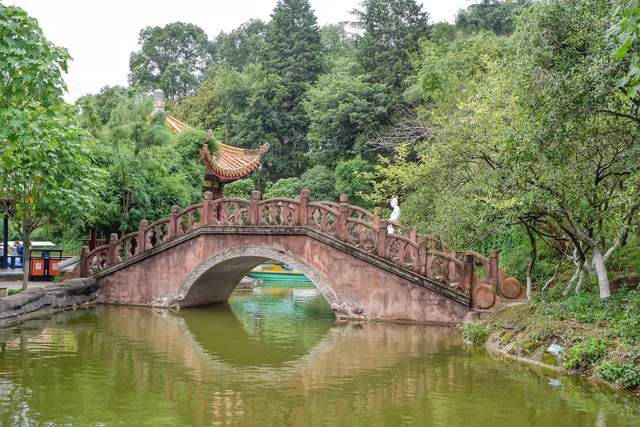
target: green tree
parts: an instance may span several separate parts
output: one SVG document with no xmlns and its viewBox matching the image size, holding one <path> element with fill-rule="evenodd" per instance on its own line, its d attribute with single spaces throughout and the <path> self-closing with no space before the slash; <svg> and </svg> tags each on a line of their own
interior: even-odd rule
<svg viewBox="0 0 640 427">
<path fill-rule="evenodd" d="M 216 38 L 213 43 L 214 57 L 214 63 L 219 66 L 223 66 L 232 68 L 236 70 L 241 70 L 248 65 L 257 63 L 261 57 L 264 47 L 267 24 L 260 20 L 256 19 L 252 19 L 228 33 L 221 32 Z"/>
<path fill-rule="evenodd" d="M 408 161 L 404 155 L 375 168 L 382 179 L 375 189 L 395 188 L 405 193 L 403 216 L 408 220 L 422 212 L 429 212 L 422 220 L 426 229 L 471 243 L 506 233 L 516 225 L 528 236 L 531 252 L 528 271 L 529 280 L 537 255 L 536 242 L 544 237 L 564 253 L 571 249 L 576 269 L 570 284 L 579 288 L 586 275 L 595 271 L 602 299 L 610 295 L 607 266 L 608 260 L 625 243 L 638 219 L 640 204 L 635 196 L 640 190 L 640 151 L 634 142 L 638 137 L 638 114 L 632 102 L 615 88 L 624 68 L 612 57 L 607 39 L 603 36 L 611 25 L 611 10 L 608 3 L 595 1 L 542 1 L 525 10 L 506 49 L 501 49 L 501 38 L 489 44 L 490 36 L 479 34 L 464 42 L 457 41 L 443 49 L 426 46 L 418 79 L 425 107 L 423 113 L 432 129 L 431 136 L 416 146 L 417 161 Z"/>
<path fill-rule="evenodd" d="M 364 143 L 369 135 L 382 123 L 389 113 L 390 101 L 384 90 L 384 85 L 368 82 L 361 76 L 354 76 L 342 70 L 321 76 L 317 84 L 308 91 L 306 95 L 305 106 L 311 123 L 307 138 L 310 144 L 310 157 L 316 162 L 332 167 L 341 159 L 350 157 L 358 153 L 364 155 L 368 154 L 364 147 Z"/>
<path fill-rule="evenodd" d="M 282 178 L 274 182 L 269 182 L 266 187 L 263 197 L 264 199 L 279 197 L 293 198 L 299 194 L 301 190 L 301 185 L 300 178 L 294 177 L 288 178 Z"/>
<path fill-rule="evenodd" d="M 327 69 L 331 69 L 337 64 L 347 59 L 351 64 L 355 64 L 355 36 L 347 31 L 345 22 L 337 24 L 329 24 L 320 28 L 321 40 L 327 64 Z"/>
<path fill-rule="evenodd" d="M 352 11 L 356 19 L 355 25 L 364 32 L 357 39 L 356 43 L 359 62 L 371 81 L 387 85 L 389 91 L 403 90 L 405 78 L 410 75 L 412 70 L 411 55 L 418 51 L 420 39 L 428 35 L 428 15 L 415 0 L 365 0 L 360 4 L 360 9 Z"/>
<path fill-rule="evenodd" d="M 12 218 L 23 237 L 25 258 L 24 263 L 23 288 L 26 288 L 30 267 L 31 233 L 45 223 L 66 222 L 77 225 L 83 223 L 91 207 L 97 186 L 95 170 L 91 167 L 86 133 L 76 123 L 70 107 L 63 102 L 62 95 L 65 85 L 61 75 L 67 68 L 68 55 L 66 50 L 55 46 L 46 40 L 36 20 L 30 17 L 20 8 L 0 5 L 0 37 L 4 60 L 0 61 L 0 122 L 4 124 L 0 128 L 0 201 L 12 203 Z"/>
<path fill-rule="evenodd" d="M 310 189 L 312 200 L 336 200 L 335 181 L 335 172 L 323 165 L 317 165 L 304 172 L 300 178 L 300 189 Z"/>
<path fill-rule="evenodd" d="M 174 138 L 166 126 L 164 113 L 152 114 L 152 99 L 136 96 L 125 100 L 113 110 L 109 121 L 101 133 L 100 139 L 95 151 L 96 162 L 106 173 L 106 188 L 95 215 L 97 229 L 105 234 L 117 230 L 125 232 L 136 228 L 140 220 L 145 219 L 152 221 L 166 216 L 172 205 L 188 206 L 201 198 L 205 172 L 199 157 L 199 149 L 204 144 L 208 144 L 214 153 L 217 147 L 207 133 L 197 129 L 189 129 Z"/>
<path fill-rule="evenodd" d="M 471 4 L 465 9 L 459 11 L 456 17 L 456 26 L 467 32 L 482 31 L 491 31 L 498 35 L 509 34 L 513 32 L 515 27 L 514 18 L 526 7 L 532 2 L 529 0 L 483 0 L 478 3 Z"/>
<path fill-rule="evenodd" d="M 306 138 L 309 122 L 302 103 L 304 94 L 310 84 L 316 81 L 324 67 L 321 37 L 316 18 L 308 0 L 279 0 L 274 10 L 267 30 L 263 60 L 266 73 L 277 76 L 280 82 L 280 86 L 270 99 L 272 114 L 278 117 L 273 123 L 273 134 L 277 141 L 272 152 L 274 157 L 283 162 L 286 171 L 275 176 L 297 175 L 306 169 L 306 153 L 308 149 Z"/>
<path fill-rule="evenodd" d="M 617 46 L 616 57 L 620 60 L 628 57 L 630 62 L 629 69 L 625 76 L 619 81 L 619 86 L 625 90 L 628 97 L 636 101 L 636 105 L 640 104 L 640 54 L 638 54 L 638 49 L 640 45 L 640 5 L 637 0 L 632 0 L 627 3 L 625 7 L 620 9 L 622 15 L 620 19 L 612 28 L 612 33 L 617 36 Z"/>
<path fill-rule="evenodd" d="M 80 97 L 75 103 L 79 108 L 79 121 L 82 127 L 90 132 L 92 136 L 97 137 L 100 131 L 109 120 L 112 112 L 125 98 L 131 96 L 130 90 L 121 86 L 105 86 L 95 95 L 91 94 Z"/>
<path fill-rule="evenodd" d="M 251 193 L 255 188 L 255 184 L 252 180 L 247 178 L 248 179 L 242 179 L 231 182 L 224 185 L 224 197 L 236 197 L 246 199 L 251 199 Z"/>
<path fill-rule="evenodd" d="M 516 62 L 519 73 L 515 88 L 526 92 L 520 96 L 526 112 L 536 119 L 531 138 L 535 145 L 531 151 L 546 161 L 535 184 L 550 201 L 546 214 L 573 242 L 584 269 L 595 271 L 598 278 L 601 298 L 610 296 L 607 261 L 626 241 L 640 208 L 636 195 L 640 192 L 640 151 L 637 146 L 639 114 L 633 102 L 620 94 L 616 87 L 624 68 L 611 55 L 609 41 L 603 35 L 612 25 L 611 3 L 594 1 L 541 2 L 524 12 L 522 22 L 515 34 Z M 562 190 L 558 191 L 550 186 L 551 181 Z"/>
<path fill-rule="evenodd" d="M 140 51 L 131 53 L 129 65 L 129 83 L 146 91 L 157 89 L 162 89 L 167 97 L 172 100 L 191 93 L 197 89 L 204 73 L 211 61 L 212 53 L 212 47 L 205 32 L 199 27 L 193 24 L 179 22 L 175 22 L 162 27 L 147 27 L 140 32 L 139 37 Z"/>
<path fill-rule="evenodd" d="M 324 68 L 323 57 L 323 47 L 317 20 L 308 0 L 279 0 L 271 16 L 266 33 L 265 48 L 263 52 L 263 61 L 266 69 L 282 78 L 289 86 L 293 104 L 303 93 L 307 84 L 315 81 Z"/>
<path fill-rule="evenodd" d="M 335 192 L 338 194 L 347 194 L 350 198 L 350 203 L 358 205 L 367 208 L 372 206 L 365 201 L 365 197 L 371 193 L 372 189 L 370 184 L 365 177 L 365 173 L 370 171 L 372 167 L 370 163 L 358 156 L 348 160 L 346 160 L 338 163 L 335 169 Z"/>
</svg>

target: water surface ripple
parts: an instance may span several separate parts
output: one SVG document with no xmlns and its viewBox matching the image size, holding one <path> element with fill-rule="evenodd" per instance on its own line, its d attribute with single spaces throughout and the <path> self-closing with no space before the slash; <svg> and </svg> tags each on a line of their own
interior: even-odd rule
<svg viewBox="0 0 640 427">
<path fill-rule="evenodd" d="M 617 393 L 584 381 L 546 373 L 490 357 L 485 352 L 463 347 L 459 331 L 453 328 L 387 323 L 337 323 L 326 303 L 315 289 L 259 288 L 252 291 L 237 291 L 228 304 L 175 312 L 142 308 L 107 306 L 58 314 L 48 319 L 30 321 L 0 333 L 0 424 L 5 425 L 147 425 L 152 426 L 207 425 L 446 426 L 526 426 L 607 427 L 640 425 L 640 401 L 631 395 Z"/>
</svg>

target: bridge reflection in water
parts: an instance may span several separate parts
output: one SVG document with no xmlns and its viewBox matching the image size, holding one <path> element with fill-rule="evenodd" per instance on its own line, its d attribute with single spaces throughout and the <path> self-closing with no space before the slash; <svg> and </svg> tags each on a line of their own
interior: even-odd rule
<svg viewBox="0 0 640 427">
<path fill-rule="evenodd" d="M 0 335 L 0 425 L 45 423 L 87 425 L 122 423 L 129 425 L 458 425 L 475 426 L 548 425 L 583 426 L 595 425 L 598 420 L 606 426 L 629 425 L 640 413 L 636 402 L 566 378 L 552 379 L 463 348 L 457 329 L 431 326 L 384 323 L 336 323 L 324 299 L 313 291 L 260 289 L 235 293 L 229 304 L 177 312 L 144 308 L 100 306 L 95 309 L 55 315 L 55 320 L 32 322 Z"/>
</svg>

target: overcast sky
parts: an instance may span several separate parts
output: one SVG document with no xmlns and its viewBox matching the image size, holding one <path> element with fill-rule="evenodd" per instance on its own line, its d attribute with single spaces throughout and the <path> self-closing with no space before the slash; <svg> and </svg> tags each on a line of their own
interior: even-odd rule
<svg viewBox="0 0 640 427">
<path fill-rule="evenodd" d="M 138 49 L 137 40 L 139 30 L 147 26 L 156 26 L 178 21 L 194 23 L 202 27 L 212 40 L 220 31 L 229 31 L 252 18 L 267 20 L 277 0 L 157 0 L 151 1 L 129 0 L 76 0 L 4 0 L 3 4 L 20 6 L 39 21 L 46 37 L 56 44 L 67 48 L 73 58 L 66 79 L 69 91 L 65 99 L 73 101 L 83 94 L 98 92 L 104 85 L 127 84 L 128 62 L 130 53 Z M 360 0 L 310 0 L 321 25 L 352 20 L 349 12 L 359 5 Z M 424 8 L 430 13 L 432 23 L 445 20 L 452 22 L 457 11 L 469 4 L 470 0 L 422 0 Z"/>
</svg>

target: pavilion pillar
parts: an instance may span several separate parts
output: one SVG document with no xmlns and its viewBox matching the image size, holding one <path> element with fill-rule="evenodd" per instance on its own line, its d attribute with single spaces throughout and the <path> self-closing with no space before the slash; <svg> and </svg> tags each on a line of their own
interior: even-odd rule
<svg viewBox="0 0 640 427">
<path fill-rule="evenodd" d="M 2 257 L 0 260 L 0 268 L 8 268 L 8 236 L 9 218 L 6 212 L 3 217 L 3 244 Z"/>
</svg>

